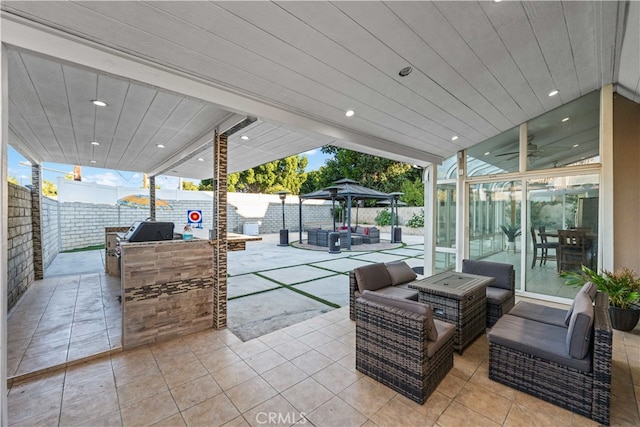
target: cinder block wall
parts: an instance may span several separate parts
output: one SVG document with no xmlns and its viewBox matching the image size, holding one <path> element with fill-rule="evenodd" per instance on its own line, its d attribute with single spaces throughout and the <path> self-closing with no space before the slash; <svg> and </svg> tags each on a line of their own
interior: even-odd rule
<svg viewBox="0 0 640 427">
<path fill-rule="evenodd" d="M 9 182 L 8 187 L 8 264 L 7 272 L 8 291 L 8 309 L 12 308 L 21 296 L 31 285 L 34 280 L 33 249 L 31 207 L 31 193 L 29 189 Z"/>
<path fill-rule="evenodd" d="M 46 269 L 61 250 L 59 235 L 60 222 L 59 211 L 59 205 L 57 201 L 46 197 L 42 197 L 41 211 L 42 211 L 42 235 L 43 268 Z"/>
</svg>

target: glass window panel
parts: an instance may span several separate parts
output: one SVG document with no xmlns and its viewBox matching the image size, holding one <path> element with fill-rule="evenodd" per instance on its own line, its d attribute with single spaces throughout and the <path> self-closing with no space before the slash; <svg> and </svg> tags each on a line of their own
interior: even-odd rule
<svg viewBox="0 0 640 427">
<path fill-rule="evenodd" d="M 527 194 L 529 217 L 527 224 L 527 256 L 526 291 L 572 299 L 578 290 L 564 285 L 564 280 L 560 275 L 559 270 L 568 269 L 569 264 L 564 264 L 558 240 L 558 230 L 575 229 L 583 230 L 588 241 L 583 262 L 597 270 L 598 211 L 599 195 L 599 175 L 591 174 L 549 178 L 533 179 L 527 180 Z M 533 243 L 541 244 L 546 240 L 549 247 L 545 249 L 539 246 L 535 248 Z"/>
<path fill-rule="evenodd" d="M 455 154 L 454 156 L 444 159 L 442 165 L 438 165 L 437 170 L 437 180 L 449 180 L 457 178 L 457 157 Z"/>
<path fill-rule="evenodd" d="M 436 231 L 436 246 L 440 247 L 455 248 L 456 234 L 456 183 L 437 184 Z"/>
<path fill-rule="evenodd" d="M 467 176 L 480 176 L 489 175 L 519 171 L 519 125 L 509 130 L 467 149 Z"/>
<path fill-rule="evenodd" d="M 527 170 L 536 170 L 599 162 L 599 92 L 595 91 L 576 100 L 559 107 L 528 122 L 528 153 Z"/>
</svg>

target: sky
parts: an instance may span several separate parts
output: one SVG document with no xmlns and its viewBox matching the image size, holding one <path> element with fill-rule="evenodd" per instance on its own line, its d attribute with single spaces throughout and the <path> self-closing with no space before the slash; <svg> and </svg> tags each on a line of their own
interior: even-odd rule
<svg viewBox="0 0 640 427">
<path fill-rule="evenodd" d="M 136 187 L 142 187 L 142 172 L 117 171 L 113 170 L 82 166 L 82 181 L 91 182 L 103 185 L 113 186 Z M 8 150 L 8 177 L 15 177 L 20 185 L 29 185 L 31 181 L 31 168 L 26 159 L 9 145 Z M 43 166 L 43 179 L 55 183 L 58 177 L 62 177 L 68 173 L 73 173 L 73 165 L 68 165 L 45 162 Z M 325 160 L 331 156 L 324 154 L 319 148 L 301 154 L 308 156 L 307 172 L 318 169 L 325 164 Z M 155 183 L 164 189 L 177 189 L 179 180 L 177 177 L 158 176 Z M 199 183 L 199 180 L 186 179 L 184 180 Z"/>
</svg>

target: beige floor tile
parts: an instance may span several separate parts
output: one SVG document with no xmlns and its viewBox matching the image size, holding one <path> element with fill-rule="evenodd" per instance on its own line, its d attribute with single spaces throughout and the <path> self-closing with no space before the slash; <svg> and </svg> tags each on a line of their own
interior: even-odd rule
<svg viewBox="0 0 640 427">
<path fill-rule="evenodd" d="M 456 396 L 464 386 L 466 382 L 465 380 L 457 376 L 451 371 L 450 371 L 448 375 L 441 381 L 436 390 L 445 395 L 451 398 L 455 398 Z"/>
<path fill-rule="evenodd" d="M 522 392 L 518 392 L 513 402 L 508 422 L 511 426 L 512 421 L 521 418 L 528 419 L 538 425 L 558 425 L 565 426 L 570 425 L 572 416 L 570 412 L 563 409 L 557 406 Z"/>
<path fill-rule="evenodd" d="M 309 376 L 306 373 L 298 368 L 290 362 L 286 362 L 266 372 L 261 375 L 267 382 L 279 392 L 281 392 L 296 384 Z"/>
<path fill-rule="evenodd" d="M 282 330 L 295 338 L 299 338 L 314 331 L 315 330 L 301 323 L 297 323 L 299 324 L 292 325 L 287 327 Z"/>
<path fill-rule="evenodd" d="M 143 376 L 134 381 L 117 387 L 117 393 L 122 405 L 129 405 L 140 400 L 142 400 L 164 391 L 168 391 L 168 387 L 163 376 L 159 373 Z"/>
<path fill-rule="evenodd" d="M 212 377 L 212 376 L 208 374 L 201 377 L 182 384 L 170 390 L 179 409 L 182 411 L 200 403 L 222 392 L 222 390 Z"/>
<path fill-rule="evenodd" d="M 319 331 L 313 331 L 309 333 L 302 336 L 298 338 L 299 341 L 313 348 L 317 348 L 319 346 L 332 340 L 333 338 Z"/>
<path fill-rule="evenodd" d="M 296 408 L 300 412 L 308 414 L 333 397 L 333 393 L 312 378 L 307 378 L 281 393 L 282 396 Z"/>
<path fill-rule="evenodd" d="M 208 371 L 198 359 L 190 361 L 186 361 L 161 370 L 165 380 L 169 388 L 172 388 L 184 383 L 203 376 L 208 375 Z"/>
<path fill-rule="evenodd" d="M 169 391 L 166 390 L 146 398 L 135 402 L 127 406 L 123 406 L 121 410 L 123 423 L 124 427 L 131 426 L 136 426 L 149 425 L 165 419 L 179 412 L 177 407 Z"/>
<path fill-rule="evenodd" d="M 274 350 L 280 354 L 288 360 L 291 360 L 311 350 L 312 348 L 296 339 L 293 339 L 285 343 L 274 347 Z"/>
<path fill-rule="evenodd" d="M 316 347 L 317 351 L 334 361 L 336 361 L 351 353 L 355 352 L 355 347 L 353 347 L 335 340 L 333 340 Z"/>
<path fill-rule="evenodd" d="M 269 349 L 269 346 L 257 338 L 252 340 L 230 346 L 230 347 L 237 355 L 243 359 L 246 359 L 252 357 Z"/>
<path fill-rule="evenodd" d="M 161 358 L 171 358 L 176 355 L 190 352 L 190 348 L 185 343 L 182 337 L 181 337 L 170 340 L 162 341 L 150 345 L 149 348 L 153 354 L 156 359 Z"/>
<path fill-rule="evenodd" d="M 465 385 L 461 391 L 456 397 L 454 401 L 463 405 L 470 409 L 483 415 L 499 424 L 503 423 L 509 411 L 511 404 L 511 400 L 492 392 L 487 389 L 470 382 Z"/>
<path fill-rule="evenodd" d="M 464 356 L 459 356 L 456 354 L 454 354 L 454 365 L 451 371 L 452 374 L 458 376 L 466 381 L 470 379 L 480 366 L 481 362 L 475 359 L 471 359 L 465 352 Z"/>
<path fill-rule="evenodd" d="M 255 377 L 238 385 L 226 391 L 227 396 L 241 413 L 243 413 L 272 397 L 279 393 L 267 382 L 260 377 Z"/>
<path fill-rule="evenodd" d="M 307 320 L 303 322 L 302 321 L 302 325 L 306 326 L 314 330 L 318 330 L 330 325 L 332 325 L 330 321 L 325 319 L 320 316 L 315 317 Z"/>
<path fill-rule="evenodd" d="M 156 361 L 160 369 L 165 372 L 171 369 L 173 369 L 178 365 L 190 363 L 198 360 L 195 354 L 187 348 L 188 351 L 174 354 L 169 354 L 167 353 L 156 356 Z"/>
<path fill-rule="evenodd" d="M 213 377 L 223 390 L 228 390 L 245 381 L 257 376 L 257 373 L 248 365 L 243 361 L 242 361 L 226 367 L 220 370 L 214 371 L 211 373 Z"/>
<path fill-rule="evenodd" d="M 171 416 L 155 423 L 150 425 L 153 427 L 182 427 L 187 426 L 181 414 L 179 413 Z"/>
<path fill-rule="evenodd" d="M 514 400 L 517 390 L 492 380 L 488 376 L 488 361 L 485 361 L 478 369 L 473 375 L 470 380 L 471 383 L 478 385 L 510 400 Z"/>
<path fill-rule="evenodd" d="M 116 368 L 114 366 L 113 371 L 116 382 L 116 386 L 119 387 L 138 381 L 143 378 L 152 375 L 161 375 L 161 371 L 154 362 L 153 363 L 147 364 L 142 363 L 136 367 L 128 364 L 126 365 L 122 365 Z"/>
<path fill-rule="evenodd" d="M 340 359 L 337 363 L 348 369 L 353 369 L 355 370 L 356 363 L 355 359 L 355 350 L 354 352 Z M 355 344 L 354 347 L 355 349 Z"/>
<path fill-rule="evenodd" d="M 42 393 L 51 390 L 62 390 L 65 379 L 65 370 L 57 370 L 51 372 L 42 374 L 25 380 L 15 382 L 8 394 L 11 398 Z"/>
<path fill-rule="evenodd" d="M 55 410 L 59 411 L 61 406 L 62 386 L 54 388 L 50 388 L 44 392 L 23 394 L 18 393 L 8 396 L 8 419 L 10 425 L 30 418 L 41 416 Z"/>
<path fill-rule="evenodd" d="M 320 329 L 319 332 L 320 332 L 336 340 L 341 337 L 353 331 L 350 327 L 346 327 L 338 324 L 332 323 Z"/>
<path fill-rule="evenodd" d="M 188 409 L 182 412 L 183 418 L 188 427 L 199 427 L 204 426 L 211 427 L 220 426 L 237 418 L 240 414 L 233 404 L 224 393 L 218 395 Z"/>
<path fill-rule="evenodd" d="M 278 330 L 259 337 L 259 340 L 263 342 L 267 345 L 272 348 L 276 347 L 290 341 L 294 339 L 293 337 L 282 330 Z"/>
<path fill-rule="evenodd" d="M 201 355 L 198 357 L 202 364 L 211 372 L 219 370 L 239 362 L 242 360 L 237 354 L 230 349 L 226 347 L 220 349 L 213 352 Z"/>
<path fill-rule="evenodd" d="M 396 396 L 396 399 L 399 399 L 415 408 L 415 411 L 419 413 L 426 421 L 432 423 L 436 421 L 453 401 L 454 400 L 435 390 L 427 399 L 424 404 L 420 405 L 400 395 Z"/>
<path fill-rule="evenodd" d="M 311 375 L 323 369 L 333 363 L 332 360 L 323 355 L 315 350 L 312 350 L 299 356 L 293 359 L 291 362 L 308 374 Z"/>
<path fill-rule="evenodd" d="M 355 349 L 355 340 L 356 340 L 354 331 L 352 331 L 348 333 L 337 338 L 335 339 L 338 341 L 348 345 Z"/>
<path fill-rule="evenodd" d="M 70 340 L 66 339 L 51 341 L 36 345 L 29 345 L 25 353 L 25 358 L 29 358 L 41 355 L 52 356 L 53 359 L 53 353 L 62 352 L 66 355 L 66 351 L 69 346 L 69 341 Z"/>
<path fill-rule="evenodd" d="M 90 423 L 86 423 L 92 427 L 122 427 L 122 419 L 120 410 L 119 409 L 115 411 L 102 416 L 91 420 Z"/>
<path fill-rule="evenodd" d="M 82 399 L 78 399 L 71 401 L 63 401 L 62 408 L 60 415 L 60 424 L 68 426 L 86 425 L 90 424 L 90 420 L 106 415 L 119 410 L 118 396 L 113 388 L 100 393 L 91 395 Z"/>
<path fill-rule="evenodd" d="M 381 408 L 391 400 L 397 393 L 385 386 L 365 376 L 364 376 L 338 394 L 341 399 L 361 412 L 368 417 L 372 416 Z"/>
<path fill-rule="evenodd" d="M 294 424 L 302 419 L 302 415 L 285 399 L 280 395 L 276 395 L 242 414 L 245 422 L 254 427 L 262 426 L 275 427 L 280 427 L 289 426 Z"/>
<path fill-rule="evenodd" d="M 75 382 L 79 381 L 106 373 L 110 373 L 113 374 L 112 366 L 110 356 L 106 356 L 98 359 L 93 359 L 75 364 L 68 367 L 67 366 L 65 382 Z"/>
<path fill-rule="evenodd" d="M 198 357 L 205 354 L 211 353 L 215 351 L 226 347 L 226 344 L 219 339 L 213 336 L 209 333 L 205 334 L 192 334 L 198 336 L 192 337 L 185 337 L 185 342 L 189 347 L 194 354 Z"/>
<path fill-rule="evenodd" d="M 312 376 L 314 379 L 323 385 L 332 392 L 337 394 L 349 386 L 363 376 L 354 369 L 347 369 L 338 363 L 334 363 L 319 371 Z"/>
<path fill-rule="evenodd" d="M 46 426 L 54 426 L 59 425 L 60 410 L 56 409 L 49 412 L 44 413 L 28 419 L 14 423 L 9 418 L 9 426 L 14 427 L 23 427 Z"/>
<path fill-rule="evenodd" d="M 76 400 L 80 400 L 93 395 L 108 391 L 112 391 L 115 392 L 115 381 L 112 372 L 106 372 L 106 373 L 96 376 L 79 380 L 73 380 L 67 379 L 65 382 L 63 392 L 63 403 L 70 403 Z"/>
<path fill-rule="evenodd" d="M 380 427 L 387 426 L 401 427 L 426 426 L 433 425 L 434 420 L 425 419 L 425 417 L 404 401 L 396 398 L 392 399 L 373 415 L 370 420 Z"/>
<path fill-rule="evenodd" d="M 232 420 L 222 425 L 225 427 L 249 427 L 250 425 L 243 416 L 238 416 Z"/>
<path fill-rule="evenodd" d="M 21 361 L 16 371 L 16 374 L 22 374 L 39 371 L 44 367 L 54 367 L 66 363 L 67 357 L 67 351 L 61 348 L 54 352 L 36 355 L 31 357 L 25 356 Z"/>
<path fill-rule="evenodd" d="M 62 340 L 69 340 L 71 333 L 71 325 L 64 325 L 66 326 L 52 328 L 51 330 L 40 331 L 36 330 L 30 342 L 30 346 L 35 346 L 42 345 Z"/>
<path fill-rule="evenodd" d="M 306 416 L 314 426 L 319 427 L 327 426 L 328 427 L 333 427 L 338 425 L 343 426 L 359 426 L 367 421 L 367 417 L 335 395 L 334 397 Z"/>
<path fill-rule="evenodd" d="M 474 427 L 491 427 L 501 425 L 478 413 L 477 413 L 461 404 L 454 401 L 451 404 L 437 420 L 437 425 L 444 427 L 454 427 L 465 426 L 472 422 Z"/>
<path fill-rule="evenodd" d="M 267 371 L 272 369 L 277 366 L 287 361 L 285 358 L 275 351 L 270 349 L 255 356 L 245 359 L 246 363 L 252 367 L 256 372 L 260 374 Z"/>
</svg>

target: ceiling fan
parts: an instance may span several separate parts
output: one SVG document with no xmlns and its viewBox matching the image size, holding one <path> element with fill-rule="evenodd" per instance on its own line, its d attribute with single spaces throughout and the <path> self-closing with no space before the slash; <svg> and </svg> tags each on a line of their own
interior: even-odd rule
<svg viewBox="0 0 640 427">
<path fill-rule="evenodd" d="M 527 157 L 538 158 L 548 156 L 570 150 L 566 147 L 556 146 L 550 146 L 540 147 L 532 142 L 533 138 L 533 134 L 528 137 L 527 150 Z M 519 150 L 506 153 L 498 154 L 494 157 L 511 156 L 516 156 L 519 154 Z"/>
</svg>

